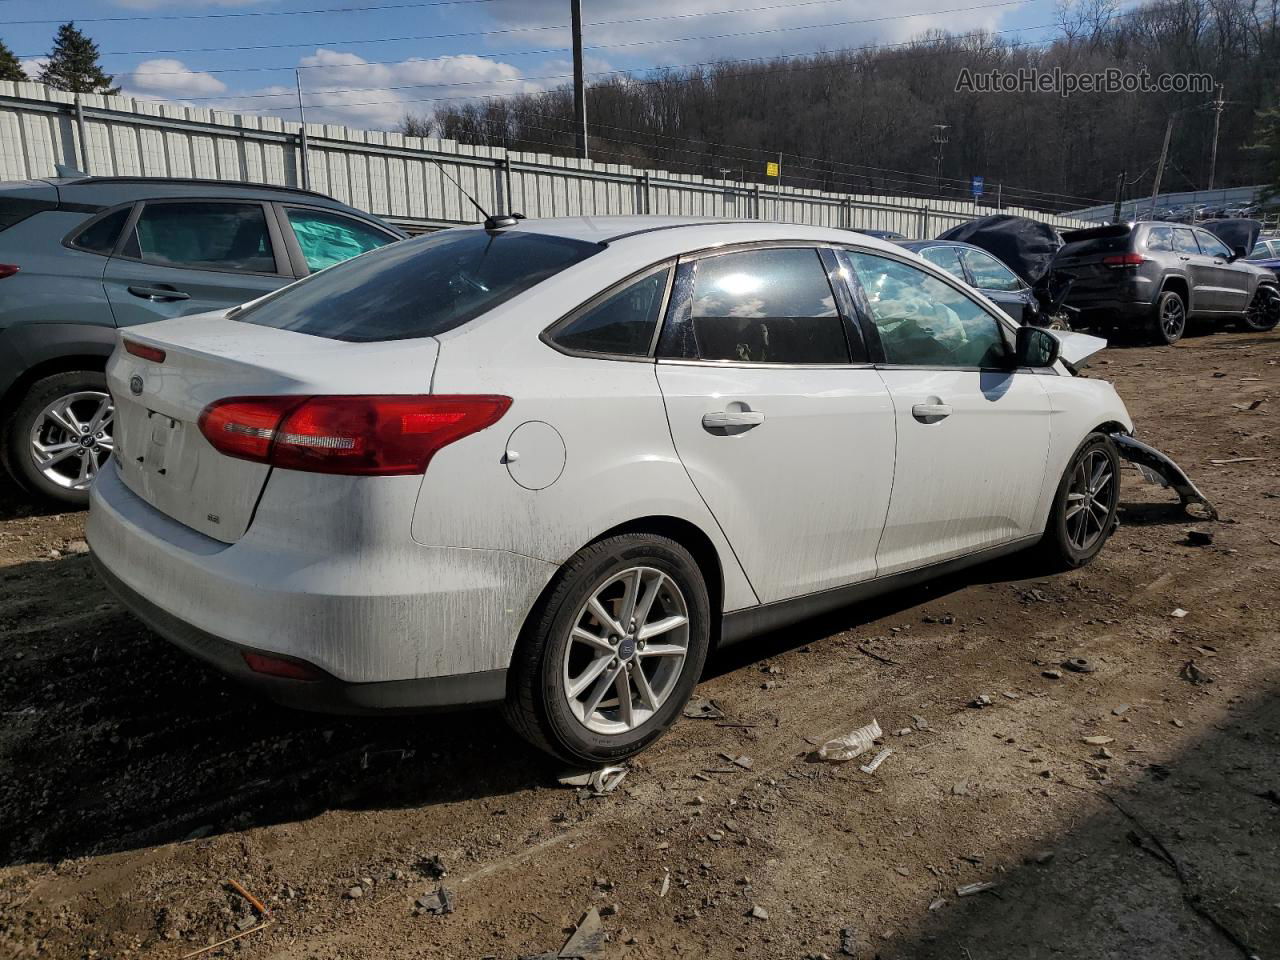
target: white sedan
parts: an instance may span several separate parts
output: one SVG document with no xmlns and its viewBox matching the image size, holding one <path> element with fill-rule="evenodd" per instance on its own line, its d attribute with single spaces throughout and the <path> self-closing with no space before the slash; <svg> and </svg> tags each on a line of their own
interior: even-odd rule
<svg viewBox="0 0 1280 960">
<path fill-rule="evenodd" d="M 107 369 L 116 406 L 116 453 L 93 487 L 88 537 L 100 571 L 126 604 L 166 639 L 287 703 L 329 711 L 364 711 L 500 703 L 520 734 L 574 764 L 614 761 L 643 750 L 680 715 L 712 648 L 966 565 L 1033 546 L 1059 566 L 1083 565 L 1099 552 L 1116 523 L 1118 458 L 1109 434 L 1133 430 L 1126 408 L 1108 383 L 1075 377 L 1071 362 L 1105 345 L 1094 338 L 1017 326 L 975 291 L 899 247 L 847 231 L 775 223 L 595 217 L 446 230 L 374 251 L 233 310 L 128 328 Z"/>
</svg>

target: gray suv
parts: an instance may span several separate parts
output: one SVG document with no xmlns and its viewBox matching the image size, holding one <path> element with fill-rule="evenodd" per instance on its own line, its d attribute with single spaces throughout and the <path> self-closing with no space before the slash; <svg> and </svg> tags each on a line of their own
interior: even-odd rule
<svg viewBox="0 0 1280 960">
<path fill-rule="evenodd" d="M 1079 311 L 1079 325 L 1138 333 L 1156 344 L 1172 344 L 1182 337 L 1190 317 L 1221 323 L 1237 323 L 1255 330 L 1270 330 L 1280 321 L 1280 291 L 1275 274 L 1245 260 L 1252 243 L 1233 250 L 1209 229 L 1174 223 L 1142 222 L 1114 224 L 1062 233 L 1065 244 L 1058 252 L 1052 267 L 1059 278 L 1072 278 L 1065 304 Z"/>
<path fill-rule="evenodd" d="M 10 474 L 27 490 L 72 505 L 87 503 L 89 485 L 112 449 L 112 406 L 102 369 L 116 342 L 116 328 L 232 306 L 257 298 L 309 273 L 402 238 L 402 231 L 324 195 L 296 189 L 201 180 L 84 177 L 0 183 L 0 454 Z"/>
</svg>

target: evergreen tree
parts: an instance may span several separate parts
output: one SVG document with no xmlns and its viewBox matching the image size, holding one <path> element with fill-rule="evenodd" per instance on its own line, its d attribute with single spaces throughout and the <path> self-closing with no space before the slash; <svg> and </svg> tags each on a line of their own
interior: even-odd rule
<svg viewBox="0 0 1280 960">
<path fill-rule="evenodd" d="M 113 77 L 104 73 L 98 61 L 99 51 L 97 44 L 76 28 L 73 21 L 59 26 L 48 62 L 38 77 L 39 82 L 67 92 L 78 93 L 117 94 L 120 88 L 112 86 Z"/>
<path fill-rule="evenodd" d="M 17 58 L 6 44 L 0 39 L 0 81 L 7 81 L 22 82 L 28 79 Z"/>
<path fill-rule="evenodd" d="M 1265 182 L 1261 197 L 1264 202 L 1280 200 L 1280 106 L 1275 106 L 1257 112 L 1257 142 L 1247 148 L 1261 157 Z"/>
</svg>

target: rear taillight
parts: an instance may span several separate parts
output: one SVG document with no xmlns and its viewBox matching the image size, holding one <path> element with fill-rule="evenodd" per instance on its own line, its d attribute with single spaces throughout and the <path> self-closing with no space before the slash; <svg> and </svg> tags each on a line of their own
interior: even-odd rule
<svg viewBox="0 0 1280 960">
<path fill-rule="evenodd" d="M 1140 254 L 1136 253 L 1127 253 L 1125 254 L 1110 255 L 1103 258 L 1103 264 L 1110 267 L 1124 267 L 1139 266 L 1145 262 L 1145 258 Z"/>
<path fill-rule="evenodd" d="M 125 338 L 123 342 L 126 351 L 130 354 L 155 363 L 163 363 L 166 358 L 166 351 L 157 347 L 147 345 Z"/>
<path fill-rule="evenodd" d="M 20 268 L 17 265 L 0 263 L 0 279 L 10 277 L 18 273 Z"/>
<path fill-rule="evenodd" d="M 214 402 L 205 408 L 198 421 L 201 432 L 215 448 L 226 455 L 299 471 L 366 476 L 421 474 L 440 448 L 496 423 L 511 405 L 510 397 L 492 395 L 470 396 L 354 396 L 237 397 Z"/>
</svg>

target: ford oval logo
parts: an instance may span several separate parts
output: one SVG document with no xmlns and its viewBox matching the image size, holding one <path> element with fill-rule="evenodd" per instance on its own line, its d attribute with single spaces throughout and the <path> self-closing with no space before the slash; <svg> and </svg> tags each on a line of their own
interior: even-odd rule
<svg viewBox="0 0 1280 960">
<path fill-rule="evenodd" d="M 138 375 L 135 375 L 131 377 L 129 384 L 130 390 L 133 395 L 139 395 L 143 392 L 144 384 L 142 377 Z"/>
</svg>

